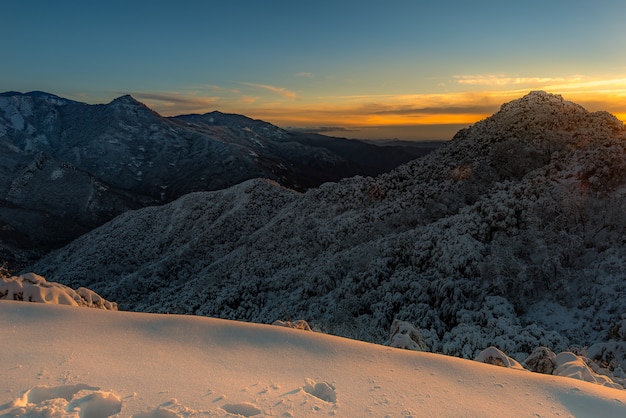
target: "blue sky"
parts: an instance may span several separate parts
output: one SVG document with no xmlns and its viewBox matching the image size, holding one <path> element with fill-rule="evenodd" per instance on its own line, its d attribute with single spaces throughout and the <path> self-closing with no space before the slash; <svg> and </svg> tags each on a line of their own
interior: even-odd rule
<svg viewBox="0 0 626 418">
<path fill-rule="evenodd" d="M 558 93 L 593 110 L 606 109 L 626 118 L 626 57 L 624 53 L 626 1 L 610 0 L 589 3 L 566 1 L 388 1 L 198 1 L 0 1 L 2 15 L 0 53 L 0 92 L 41 90 L 88 103 L 105 103 L 127 92 L 164 115 L 221 110 L 263 119 L 284 127 L 334 127 L 345 136 L 417 139 L 433 137 L 448 138 L 458 129 L 496 111 L 501 104 L 537 88 Z"/>
</svg>

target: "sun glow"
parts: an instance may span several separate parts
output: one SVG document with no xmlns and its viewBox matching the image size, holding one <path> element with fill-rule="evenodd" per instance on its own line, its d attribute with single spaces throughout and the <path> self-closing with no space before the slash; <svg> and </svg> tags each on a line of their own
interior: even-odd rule
<svg viewBox="0 0 626 418">
<path fill-rule="evenodd" d="M 490 115 L 488 114 L 473 113 L 455 114 L 448 114 L 442 113 L 440 114 L 431 114 L 425 115 L 421 114 L 409 115 L 371 115 L 363 117 L 357 125 L 364 126 L 396 126 L 419 125 L 471 124 Z"/>
<path fill-rule="evenodd" d="M 622 113 L 614 113 L 614 114 L 617 118 L 625 123 L 626 123 L 626 112 Z"/>
</svg>

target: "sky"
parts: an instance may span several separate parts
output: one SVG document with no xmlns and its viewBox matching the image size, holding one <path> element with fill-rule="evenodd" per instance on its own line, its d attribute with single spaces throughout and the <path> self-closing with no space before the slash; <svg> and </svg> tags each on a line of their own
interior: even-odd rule
<svg viewBox="0 0 626 418">
<path fill-rule="evenodd" d="M 607 110 L 626 121 L 626 56 L 624 52 L 626 4 L 624 0 L 599 0 L 592 3 L 557 0 L 499 1 L 443 1 L 392 0 L 385 2 L 365 0 L 268 1 L 173 1 L 152 0 L 70 1 L 0 0 L 2 19 L 0 26 L 0 91 L 44 91 L 91 104 L 106 103 L 123 94 L 130 94 L 164 116 L 217 110 L 262 119 L 284 128 L 307 128 L 339 136 L 363 138 L 448 139 L 458 130 L 496 112 L 501 104 L 538 89 L 563 95 L 591 110 Z"/>
</svg>

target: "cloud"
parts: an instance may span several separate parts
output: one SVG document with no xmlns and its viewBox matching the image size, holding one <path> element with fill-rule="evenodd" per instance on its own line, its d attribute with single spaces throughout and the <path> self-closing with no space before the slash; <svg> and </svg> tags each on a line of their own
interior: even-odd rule
<svg viewBox="0 0 626 418">
<path fill-rule="evenodd" d="M 383 115 L 401 115 L 412 116 L 447 114 L 479 114 L 492 113 L 498 110 L 498 105 L 478 105 L 452 106 L 424 107 L 402 107 L 377 111 L 376 114 Z"/>
<path fill-rule="evenodd" d="M 457 75 L 453 76 L 454 80 L 459 84 L 473 86 L 498 87 L 513 87 L 517 89 L 526 88 L 541 88 L 547 90 L 559 92 L 564 92 L 571 91 L 589 94 L 596 93 L 601 89 L 606 92 L 614 92 L 623 95 L 626 91 L 626 78 L 621 77 L 613 78 L 597 78 L 580 75 L 573 75 L 566 77 L 528 77 L 510 76 L 502 74 L 488 74 L 486 75 Z"/>
<path fill-rule="evenodd" d="M 242 92 L 238 89 L 229 88 L 217 85 L 205 85 L 203 87 L 212 91 L 218 92 L 224 94 L 222 93 L 235 94 L 239 94 Z"/>
<path fill-rule="evenodd" d="M 296 73 L 295 76 L 300 77 L 309 78 L 313 78 L 314 76 L 314 74 L 310 72 L 298 72 L 300 73 Z"/>
<path fill-rule="evenodd" d="M 517 77 L 498 74 L 496 75 L 491 74 L 487 75 L 458 75 L 452 76 L 458 84 L 488 86 L 504 86 L 537 85 L 543 85 L 551 83 L 560 82 L 558 83 L 569 81 L 568 79 L 563 78 L 541 77 Z"/>
<path fill-rule="evenodd" d="M 579 91 L 589 93 L 605 93 L 619 95 L 623 96 L 626 95 L 626 78 L 598 79 L 580 77 L 578 79 L 558 84 L 553 84 L 548 86 L 551 90 L 574 91 Z"/>
<path fill-rule="evenodd" d="M 563 95 L 566 99 L 576 102 L 591 111 L 604 110 L 611 112 L 621 119 L 625 119 L 626 111 L 626 78 L 621 74 L 615 77 L 595 77 L 580 75 L 573 75 L 566 77 L 514 77 L 501 74 L 493 75 L 458 75 L 453 77 L 458 84 L 478 87 L 482 86 L 488 88 L 481 94 L 495 98 L 499 96 L 500 102 L 505 102 L 524 95 L 530 90 L 539 89 Z M 507 90 L 494 91 L 497 88 L 507 88 Z"/>
<path fill-rule="evenodd" d="M 211 103 L 219 99 L 215 97 L 199 97 L 187 95 L 180 93 L 158 93 L 140 92 L 131 93 L 132 96 L 144 100 L 157 101 L 167 103 L 189 105 L 194 105 Z"/>
<path fill-rule="evenodd" d="M 351 132 L 356 130 L 354 129 L 350 129 L 345 127 L 333 126 L 319 126 L 317 127 L 287 127 L 286 129 L 294 132 L 307 133 L 318 133 L 339 132 Z"/>
<path fill-rule="evenodd" d="M 249 105 L 250 105 L 256 102 L 260 98 L 253 96 L 242 96 L 239 100 L 242 104 Z"/>
<path fill-rule="evenodd" d="M 213 96 L 199 96 L 176 92 L 135 92 L 130 94 L 143 102 L 151 108 L 159 113 L 167 116 L 172 115 L 177 115 L 183 113 L 206 113 L 207 111 L 215 109 L 220 102 L 222 98 Z"/>
<path fill-rule="evenodd" d="M 282 87 L 273 86 L 269 85 L 254 83 L 246 82 L 242 82 L 241 84 L 260 89 L 268 91 L 279 95 L 285 98 L 295 100 L 299 99 L 298 95 L 294 92 Z"/>
</svg>

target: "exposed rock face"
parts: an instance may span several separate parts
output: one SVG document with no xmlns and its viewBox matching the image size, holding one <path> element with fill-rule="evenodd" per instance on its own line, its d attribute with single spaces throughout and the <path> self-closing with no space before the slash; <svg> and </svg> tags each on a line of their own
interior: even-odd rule
<svg viewBox="0 0 626 418">
<path fill-rule="evenodd" d="M 503 352 L 496 347 L 490 346 L 480 352 L 474 360 L 480 362 L 497 366 L 518 369 L 523 370 L 522 365 L 515 360 L 509 357 Z"/>
<path fill-rule="evenodd" d="M 277 320 L 272 323 L 272 325 L 279 326 L 307 331 L 312 331 L 312 330 L 308 323 L 304 320 L 286 321 L 281 320 Z"/>
<path fill-rule="evenodd" d="M 555 363 L 556 355 L 553 351 L 546 347 L 538 347 L 532 352 L 526 360 L 522 363 L 523 367 L 531 371 L 544 374 L 552 374 L 555 367 Z"/>
<path fill-rule="evenodd" d="M 427 351 L 427 347 L 421 336 L 419 331 L 412 323 L 405 321 L 396 320 L 392 323 L 388 345 L 392 347 L 412 350 L 417 351 Z"/>
</svg>

